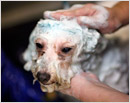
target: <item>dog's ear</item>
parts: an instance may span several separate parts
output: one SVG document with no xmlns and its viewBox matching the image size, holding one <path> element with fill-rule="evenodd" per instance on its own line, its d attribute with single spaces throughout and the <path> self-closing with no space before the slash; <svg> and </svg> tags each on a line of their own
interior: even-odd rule
<svg viewBox="0 0 130 103">
<path fill-rule="evenodd" d="M 102 37 L 100 37 L 97 44 L 95 48 L 95 53 L 98 54 L 104 51 L 107 46 L 108 42 L 108 40 L 106 38 Z"/>
<path fill-rule="evenodd" d="M 26 63 L 24 66 L 24 69 L 28 71 L 32 70 L 31 69 L 31 63 L 32 59 L 31 52 L 31 46 L 30 43 L 28 47 L 23 54 L 23 58 Z M 30 65 L 30 66 L 29 67 L 29 65 Z"/>
<path fill-rule="evenodd" d="M 87 53 L 91 53 L 95 51 L 96 45 L 98 44 L 98 40 L 99 40 L 101 36 L 100 37 L 100 33 L 99 33 L 95 30 L 91 29 L 87 29 L 85 30 L 84 28 L 83 38 L 82 43 L 83 41 L 83 51 Z"/>
<path fill-rule="evenodd" d="M 31 60 L 32 58 L 31 57 L 31 53 L 30 44 L 23 54 L 23 59 L 27 62 Z"/>
</svg>

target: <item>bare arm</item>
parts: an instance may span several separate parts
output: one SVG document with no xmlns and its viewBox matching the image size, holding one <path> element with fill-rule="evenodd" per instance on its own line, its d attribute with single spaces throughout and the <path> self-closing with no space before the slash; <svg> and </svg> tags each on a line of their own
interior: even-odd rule
<svg viewBox="0 0 130 103">
<path fill-rule="evenodd" d="M 71 84 L 71 88 L 63 91 L 61 92 L 72 96 L 73 96 L 78 99 L 84 102 L 128 102 L 129 100 L 129 96 L 114 89 L 100 82 L 96 76 L 94 74 L 90 73 L 83 73 L 80 75 L 76 75 L 73 79 L 72 77 Z"/>
<path fill-rule="evenodd" d="M 114 6 L 112 8 L 113 14 L 114 12 L 120 22 L 122 23 L 122 26 L 128 24 L 129 22 L 129 1 L 122 1 L 118 3 Z"/>
</svg>

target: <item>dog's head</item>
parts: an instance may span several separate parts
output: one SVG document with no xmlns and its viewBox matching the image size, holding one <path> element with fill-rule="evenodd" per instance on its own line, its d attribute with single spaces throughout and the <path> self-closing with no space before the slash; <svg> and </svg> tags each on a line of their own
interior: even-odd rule
<svg viewBox="0 0 130 103">
<path fill-rule="evenodd" d="M 49 20 L 40 20 L 33 31 L 30 37 L 30 43 L 27 49 L 24 54 L 24 58 L 27 62 L 25 66 L 26 71 L 27 70 L 31 70 L 35 79 L 33 80 L 37 80 L 40 82 L 42 90 L 48 92 L 53 92 L 54 90 L 58 90 L 71 87 L 70 86 L 70 81 L 74 74 L 78 73 L 82 71 L 81 64 L 82 61 L 88 59 L 91 53 L 95 52 L 95 48 L 99 38 L 100 38 L 100 34 L 97 31 L 82 27 L 75 21 L 77 20 L 60 20 L 62 21 L 51 20 L 47 19 Z"/>
</svg>

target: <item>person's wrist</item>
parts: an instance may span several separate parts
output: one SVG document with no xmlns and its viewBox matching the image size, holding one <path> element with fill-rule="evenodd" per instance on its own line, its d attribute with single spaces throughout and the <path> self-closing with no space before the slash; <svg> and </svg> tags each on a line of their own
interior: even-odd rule
<svg viewBox="0 0 130 103">
<path fill-rule="evenodd" d="M 126 2 L 122 1 L 118 3 L 112 8 L 114 13 L 115 13 L 116 16 L 118 20 L 121 24 L 121 26 L 123 26 L 129 23 L 129 6 L 126 5 L 129 5 L 129 2 L 125 1 Z"/>
<path fill-rule="evenodd" d="M 82 94 L 81 94 L 84 89 L 85 87 L 86 89 L 86 85 L 85 78 L 81 76 L 79 75 L 81 74 L 77 74 L 76 76 L 71 79 L 71 90 L 72 96 L 80 100 Z M 80 80 L 80 82 L 76 82 L 79 81 Z"/>
<path fill-rule="evenodd" d="M 108 28 L 107 26 L 108 30 L 108 33 L 114 32 L 115 31 L 121 27 L 122 25 L 120 17 L 117 15 L 119 15 L 116 10 L 116 8 L 105 8 L 107 9 L 109 13 L 109 17 L 107 21 L 108 21 Z"/>
<path fill-rule="evenodd" d="M 120 8 L 116 7 L 114 7 L 111 9 L 112 12 L 113 17 L 114 15 L 115 21 L 116 19 L 118 23 L 122 26 L 122 16 L 119 11 L 120 11 Z"/>
<path fill-rule="evenodd" d="M 90 99 L 90 96 L 94 95 L 93 94 L 93 92 L 92 91 L 97 88 L 96 84 L 100 84 L 98 80 L 97 82 L 97 78 L 96 80 L 94 79 L 93 81 L 92 77 L 88 76 L 88 73 L 86 77 L 85 74 L 82 74 L 82 76 L 80 75 L 75 76 L 77 77 L 72 78 L 71 84 L 71 88 L 72 92 L 71 92 L 73 97 L 74 97 L 82 101 L 85 101 Z M 78 81 L 80 82 L 77 82 Z"/>
</svg>

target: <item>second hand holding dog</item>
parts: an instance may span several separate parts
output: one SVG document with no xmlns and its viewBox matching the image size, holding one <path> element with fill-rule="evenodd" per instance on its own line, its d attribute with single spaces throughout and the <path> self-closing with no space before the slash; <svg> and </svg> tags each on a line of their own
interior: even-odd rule
<svg viewBox="0 0 130 103">
<path fill-rule="evenodd" d="M 114 89 L 108 86 L 101 82 L 100 81 L 97 76 L 89 72 L 83 72 L 81 73 L 76 75 L 72 78 L 71 83 L 71 88 L 67 89 L 61 91 L 62 93 L 67 94 L 76 98 L 82 101 L 87 102 L 98 102 L 96 101 L 105 102 L 120 102 L 118 101 L 123 102 L 128 102 L 129 96 Z"/>
</svg>

